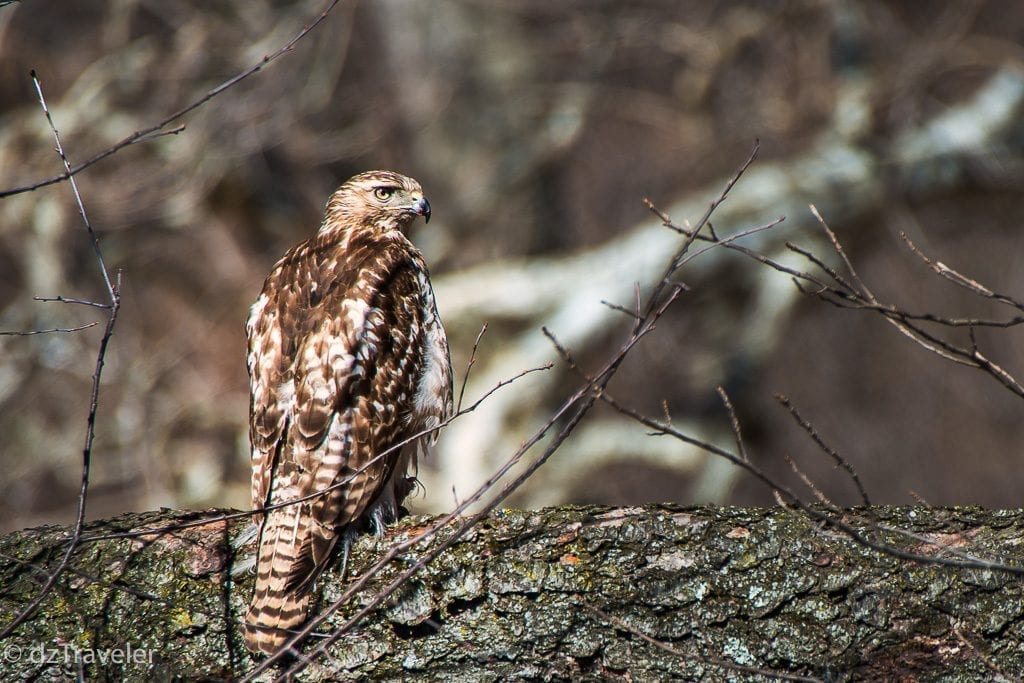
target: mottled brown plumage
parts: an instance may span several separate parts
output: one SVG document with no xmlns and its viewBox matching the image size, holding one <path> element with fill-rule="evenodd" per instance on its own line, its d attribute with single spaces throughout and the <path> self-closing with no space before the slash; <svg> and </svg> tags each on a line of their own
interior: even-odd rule
<svg viewBox="0 0 1024 683">
<path fill-rule="evenodd" d="M 379 534 L 385 523 L 395 520 L 399 506 L 411 490 L 418 453 L 436 438 L 436 432 L 388 452 L 392 446 L 443 421 L 451 411 L 451 372 L 448 347 L 423 258 L 404 233 L 418 214 L 429 220 L 430 208 L 417 181 L 393 172 L 373 171 L 349 178 L 329 199 L 321 228 L 315 237 L 294 247 L 273 267 L 247 322 L 253 507 L 258 510 L 312 496 L 257 515 L 258 543 L 256 584 L 244 627 L 246 646 L 254 652 L 272 653 L 281 647 L 308 616 L 309 588 L 331 558 L 338 541 L 347 544 L 352 534 L 369 521 Z"/>
</svg>

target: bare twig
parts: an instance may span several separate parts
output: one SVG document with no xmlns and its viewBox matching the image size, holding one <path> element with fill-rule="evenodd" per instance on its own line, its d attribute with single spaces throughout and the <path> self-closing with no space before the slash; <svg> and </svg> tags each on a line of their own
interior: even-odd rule
<svg viewBox="0 0 1024 683">
<path fill-rule="evenodd" d="M 975 280 L 964 275 L 940 262 L 929 258 L 915 246 L 905 232 L 901 232 L 900 237 L 912 252 L 924 261 L 936 274 L 973 293 L 983 297 L 992 299 L 998 302 L 1020 310 L 1024 311 L 1024 303 L 1008 295 L 997 293 Z"/>
<path fill-rule="evenodd" d="M 34 296 L 32 300 L 43 302 L 54 302 L 78 304 L 106 309 L 110 309 L 110 304 L 70 297 L 58 296 L 52 297 L 46 297 Z"/>
<path fill-rule="evenodd" d="M 962 319 L 948 319 L 929 314 L 911 314 L 894 305 L 881 304 L 867 289 L 863 292 L 840 275 L 812 252 L 790 243 L 785 244 L 788 249 L 804 257 L 825 274 L 834 284 L 829 283 L 812 274 L 786 266 L 764 255 L 737 244 L 721 241 L 722 246 L 738 251 L 763 264 L 792 277 L 800 291 L 836 306 L 872 311 L 879 314 L 902 334 L 927 350 L 949 361 L 983 371 L 1017 396 L 1024 398 L 1024 386 L 1009 372 L 981 352 L 976 346 L 964 347 L 948 341 L 922 327 L 921 322 L 932 322 L 942 325 L 972 327 L 978 325 L 998 327 L 1010 327 L 1024 322 L 1024 316 L 1007 321 L 993 321 Z M 845 259 L 845 253 L 835 235 L 829 231 L 833 247 Z M 1015 307 L 1015 301 L 1004 295 L 992 295 L 997 300 Z M 804 288 L 801 282 L 811 283 L 815 289 Z M 716 241 L 711 238 L 696 236 L 697 240 Z M 989 290 L 980 285 L 979 295 Z M 974 287 L 963 284 L 970 289 Z"/>
<path fill-rule="evenodd" d="M 788 398 L 781 394 L 776 394 L 775 399 L 788 410 L 797 423 L 819 447 L 823 451 L 831 457 L 837 466 L 845 470 L 854 483 L 864 505 L 871 505 L 870 499 L 856 471 L 850 463 L 846 460 L 833 448 L 827 444 L 810 422 L 806 421 Z"/>
<path fill-rule="evenodd" d="M 95 435 L 95 423 L 98 410 L 101 378 L 108 346 L 112 336 L 120 307 L 120 273 L 113 281 L 109 276 L 101 251 L 99 241 L 89 219 L 75 180 L 70 171 L 71 167 L 62 145 L 59 133 L 47 107 L 40 82 L 33 71 L 32 77 L 41 106 L 53 134 L 57 152 L 68 174 L 75 201 L 88 235 L 110 298 L 108 319 L 100 342 L 93 374 L 89 408 L 82 458 L 82 467 L 77 512 L 72 534 L 64 555 L 34 599 L 0 632 L 0 639 L 4 638 L 35 611 L 52 588 L 68 564 L 81 539 L 85 516 L 93 442 Z"/>
<path fill-rule="evenodd" d="M 741 431 L 740 423 L 735 411 L 734 407 L 725 390 L 722 386 L 718 386 L 716 390 L 720 397 L 724 406 L 728 413 L 738 452 L 740 457 L 745 461 L 749 461 L 744 444 Z"/>
<path fill-rule="evenodd" d="M 746 471 L 768 487 L 776 491 L 784 504 L 794 508 L 836 529 L 862 546 L 897 558 L 924 563 L 969 569 L 985 569 L 1003 572 L 1018 576 L 1024 576 L 1024 566 L 1011 565 L 970 556 L 964 559 L 954 560 L 909 552 L 891 544 L 874 540 L 839 517 L 809 505 L 790 489 L 769 475 L 750 461 L 745 461 L 737 455 L 712 444 L 688 435 L 667 424 L 649 417 L 620 403 L 605 392 L 599 397 L 620 413 L 660 433 L 674 438 L 712 454 L 723 458 Z"/>
<path fill-rule="evenodd" d="M 860 278 L 837 237 L 831 229 L 814 204 L 809 205 L 810 210 L 820 224 L 833 247 L 833 248 L 843 261 L 851 277 L 859 288 L 859 292 L 868 300 L 874 302 L 876 298 Z"/>
<path fill-rule="evenodd" d="M 793 458 L 787 454 L 783 454 L 784 461 L 789 465 L 791 469 L 810 491 L 820 503 L 836 513 L 840 511 L 838 507 L 826 496 L 808 475 L 801 470 Z"/>
<path fill-rule="evenodd" d="M 655 287 L 654 292 L 648 300 L 647 310 L 645 316 L 650 315 L 654 308 L 658 303 L 658 298 L 670 282 L 673 275 L 681 266 L 683 258 L 708 222 L 713 213 L 727 198 L 732 189 L 756 158 L 759 150 L 759 141 L 756 140 L 751 152 L 746 160 L 732 177 L 728 179 L 722 192 L 711 202 L 701 218 L 691 230 L 683 230 L 673 225 L 666 215 L 654 207 L 649 200 L 645 200 L 645 204 L 667 225 L 671 225 L 685 236 L 684 242 L 673 259 L 668 264 L 665 271 Z M 718 241 L 713 237 L 713 241 Z"/>
<path fill-rule="evenodd" d="M 456 413 L 460 413 L 465 391 L 472 368 L 476 361 L 476 354 L 482 339 L 488 328 L 488 323 L 484 322 L 473 344 L 469 361 L 468 361 L 461 385 L 456 408 Z"/>
<path fill-rule="evenodd" d="M 147 141 L 164 134 L 174 134 L 184 130 L 184 125 L 168 131 L 163 130 L 168 126 L 259 71 L 269 64 L 292 50 L 296 44 L 325 19 L 340 0 L 330 0 L 324 10 L 284 45 L 272 53 L 264 56 L 258 62 L 207 92 L 202 96 L 153 125 L 134 132 L 113 145 L 83 162 L 67 167 L 64 173 L 29 184 L 0 191 L 1 198 L 35 190 L 70 178 L 74 175 L 125 148 L 136 143 Z"/>
<path fill-rule="evenodd" d="M 110 300 L 112 308 L 117 297 L 101 251 L 98 238 L 88 218 L 76 183 L 72 181 L 71 186 L 77 207 L 87 232 L 103 278 Z M 36 90 L 40 105 L 54 137 L 56 146 L 56 150 L 69 177 L 71 172 L 71 165 L 63 149 L 58 132 L 44 98 L 40 82 L 34 70 L 30 74 Z"/>
<path fill-rule="evenodd" d="M 982 325 L 1007 327 L 1024 322 L 1024 318 L 1002 321 L 944 318 L 930 314 L 911 314 L 893 305 L 886 305 L 874 300 L 868 288 L 859 289 L 812 253 L 789 244 L 791 250 L 804 256 L 830 279 L 832 284 L 813 274 L 790 267 L 740 244 L 722 242 L 721 246 L 737 251 L 780 272 L 790 275 L 801 290 L 834 305 L 873 311 L 881 315 L 902 333 L 925 348 L 949 360 L 984 371 L 1015 394 L 1024 397 L 1024 389 L 1009 373 L 986 357 L 975 346 L 963 347 L 951 343 L 925 330 L 915 320 L 933 322 L 950 326 L 965 326 Z M 728 460 L 749 473 L 774 491 L 780 503 L 796 508 L 833 527 L 867 548 L 902 559 L 962 568 L 990 569 L 1024 576 L 1024 568 L 970 556 L 955 560 L 934 557 L 906 551 L 891 544 L 872 539 L 837 517 L 810 506 L 759 468 L 741 457 L 711 444 L 689 436 L 674 428 L 668 415 L 662 422 L 649 418 L 619 403 L 604 392 L 601 399 L 626 416 L 636 420 L 658 434 L 669 435 L 691 445 Z M 673 224 L 670 218 L 648 201 L 648 207 L 669 228 L 702 241 L 719 243 L 717 236 L 699 235 L 696 231 Z M 860 279 L 835 235 L 829 229 L 830 240 L 856 281 Z M 972 289 L 973 280 L 960 276 L 964 286 Z M 1016 301 L 1004 295 L 996 295 L 1003 297 L 1008 305 L 1014 305 Z M 814 289 L 807 290 L 800 283 L 809 283 Z M 864 497 L 863 487 L 859 486 L 859 490 Z"/>
<path fill-rule="evenodd" d="M 611 309 L 625 314 L 635 320 L 639 320 L 640 316 L 635 311 L 620 305 L 612 303 L 606 300 L 602 299 L 600 303 Z"/>
<path fill-rule="evenodd" d="M 84 330 L 96 326 L 99 322 L 96 321 L 74 327 L 68 328 L 53 328 L 40 330 L 22 331 L 0 331 L 0 336 L 29 336 L 54 333 L 69 333 Z"/>
</svg>

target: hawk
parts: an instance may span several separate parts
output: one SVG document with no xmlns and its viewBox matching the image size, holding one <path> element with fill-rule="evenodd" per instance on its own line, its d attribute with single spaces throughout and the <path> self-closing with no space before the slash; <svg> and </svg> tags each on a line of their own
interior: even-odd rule
<svg viewBox="0 0 1024 683">
<path fill-rule="evenodd" d="M 400 504 L 413 488 L 418 457 L 436 438 L 436 427 L 451 413 L 452 377 L 448 345 L 423 257 L 405 235 L 417 215 L 429 222 L 430 206 L 417 180 L 389 171 L 371 171 L 349 178 L 329 198 L 318 234 L 288 251 L 272 269 L 247 321 L 253 510 L 258 544 L 255 587 L 244 625 L 245 644 L 253 653 L 275 653 L 307 618 L 311 586 L 328 563 L 340 540 L 345 556 L 353 534 L 369 525 L 380 535 L 385 525 L 397 518 Z"/>
</svg>

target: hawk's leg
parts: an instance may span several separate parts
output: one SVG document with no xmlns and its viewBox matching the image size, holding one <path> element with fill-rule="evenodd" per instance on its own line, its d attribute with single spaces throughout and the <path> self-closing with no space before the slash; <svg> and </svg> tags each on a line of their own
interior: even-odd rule
<svg viewBox="0 0 1024 683">
<path fill-rule="evenodd" d="M 407 477 L 396 473 L 384 488 L 380 495 L 369 508 L 364 517 L 370 524 L 374 533 L 379 537 L 384 535 L 387 526 L 393 524 L 402 516 L 408 514 L 407 510 L 401 506 L 401 502 L 415 489 L 419 482 L 415 477 Z"/>
<path fill-rule="evenodd" d="M 379 537 L 383 536 L 387 526 L 393 523 L 397 520 L 397 507 L 393 495 L 388 495 L 387 489 L 371 507 L 368 513 L 368 518 L 373 530 L 374 534 Z"/>
</svg>

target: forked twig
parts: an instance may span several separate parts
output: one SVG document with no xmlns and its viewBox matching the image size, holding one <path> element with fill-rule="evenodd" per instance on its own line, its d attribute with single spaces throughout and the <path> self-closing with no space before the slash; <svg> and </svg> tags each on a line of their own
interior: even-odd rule
<svg viewBox="0 0 1024 683">
<path fill-rule="evenodd" d="M 456 407 L 456 413 L 460 412 L 462 405 L 465 391 L 471 371 L 477 359 L 476 354 L 482 339 L 488 328 L 488 323 L 484 322 L 476 338 L 472 347 L 470 359 L 468 361 L 463 377 Z"/>
<path fill-rule="evenodd" d="M 70 541 L 62 558 L 34 599 L 0 632 L 0 639 L 6 637 L 36 610 L 67 566 L 73 553 L 79 545 L 84 523 L 93 443 L 95 435 L 95 425 L 99 404 L 100 382 L 106 354 L 120 308 L 120 274 L 112 281 L 107 270 L 96 234 L 90 222 L 70 166 L 70 162 L 63 148 L 58 130 L 47 107 L 40 82 L 33 71 L 32 77 L 39 101 L 55 140 L 56 150 L 66 170 L 78 209 L 88 235 L 110 298 L 108 319 L 100 342 L 93 374 L 85 438 L 82 454 L 82 468 L 76 517 Z"/>
<path fill-rule="evenodd" d="M 858 287 L 861 294 L 870 301 L 875 302 L 875 297 L 860 278 L 836 235 L 831 229 L 814 204 L 810 204 L 809 208 L 811 212 L 817 220 L 828 238 L 835 252 L 839 255 L 851 277 Z"/>
<path fill-rule="evenodd" d="M 819 447 L 823 451 L 830 456 L 837 465 L 845 470 L 854 483 L 864 505 L 871 505 L 870 499 L 856 471 L 850 463 L 833 448 L 827 444 L 810 422 L 806 421 L 788 398 L 781 394 L 776 394 L 775 398 L 782 406 L 786 408 L 797 423 Z"/>
</svg>

